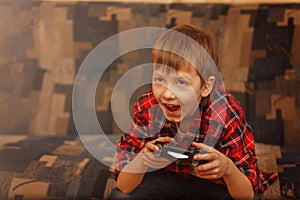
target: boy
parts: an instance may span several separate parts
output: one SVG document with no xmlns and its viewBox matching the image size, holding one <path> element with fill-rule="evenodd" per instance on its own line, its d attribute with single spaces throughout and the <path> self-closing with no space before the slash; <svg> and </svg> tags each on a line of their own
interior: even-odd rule
<svg viewBox="0 0 300 200">
<path fill-rule="evenodd" d="M 157 41 L 152 51 L 153 74 L 152 89 L 141 96 L 134 108 L 134 122 L 123 136 L 117 145 L 118 152 L 116 166 L 117 187 L 112 192 L 109 199 L 253 199 L 256 192 L 264 192 L 276 178 L 277 174 L 265 174 L 258 170 L 256 157 L 254 149 L 254 140 L 250 126 L 246 122 L 244 114 L 239 104 L 223 87 L 221 78 L 216 67 L 218 60 L 214 41 L 212 35 L 192 25 L 180 25 L 164 33 Z M 196 154 L 192 159 L 206 162 L 199 165 L 192 165 L 190 161 L 161 156 L 155 156 L 154 153 L 160 151 L 156 142 L 171 144 L 175 143 L 186 149 L 192 146 L 206 153 Z"/>
</svg>

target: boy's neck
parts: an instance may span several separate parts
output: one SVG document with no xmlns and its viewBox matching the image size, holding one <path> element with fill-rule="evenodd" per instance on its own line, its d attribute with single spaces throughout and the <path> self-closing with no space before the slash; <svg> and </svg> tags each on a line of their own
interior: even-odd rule
<svg viewBox="0 0 300 200">
<path fill-rule="evenodd" d="M 184 119 L 180 122 L 178 122 L 176 123 L 177 127 L 177 128 L 180 132 L 185 133 L 189 130 L 192 120 L 192 118 L 187 118 L 189 119 Z"/>
</svg>

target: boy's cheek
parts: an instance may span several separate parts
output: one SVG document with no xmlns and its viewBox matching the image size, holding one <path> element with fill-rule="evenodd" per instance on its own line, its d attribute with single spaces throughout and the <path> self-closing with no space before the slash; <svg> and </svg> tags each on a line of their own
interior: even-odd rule
<svg viewBox="0 0 300 200">
<path fill-rule="evenodd" d="M 158 86 L 157 84 L 153 84 L 152 89 L 154 96 L 156 99 L 160 99 L 158 98 L 161 96 L 162 92 L 163 91 L 162 86 Z"/>
</svg>

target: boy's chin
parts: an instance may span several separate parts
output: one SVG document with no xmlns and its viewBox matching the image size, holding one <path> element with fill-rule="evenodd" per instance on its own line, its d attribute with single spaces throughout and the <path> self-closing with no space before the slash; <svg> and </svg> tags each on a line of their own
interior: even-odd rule
<svg viewBox="0 0 300 200">
<path fill-rule="evenodd" d="M 181 117 L 167 116 L 166 115 L 166 119 L 169 121 L 176 123 L 178 123 L 182 121 Z"/>
<path fill-rule="evenodd" d="M 165 113 L 165 116 L 167 120 L 172 122 L 179 123 L 183 121 L 183 120 L 186 121 L 191 120 L 192 116 L 193 115 L 188 114 L 190 115 L 186 115 L 182 117 L 181 115 L 179 116 L 169 115 Z"/>
</svg>

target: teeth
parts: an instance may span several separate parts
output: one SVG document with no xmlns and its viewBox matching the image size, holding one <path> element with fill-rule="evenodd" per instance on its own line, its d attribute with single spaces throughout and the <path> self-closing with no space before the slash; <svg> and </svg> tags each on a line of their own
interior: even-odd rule
<svg viewBox="0 0 300 200">
<path fill-rule="evenodd" d="M 170 104 L 166 104 L 166 106 L 170 108 L 174 107 L 174 105 Z"/>
</svg>

